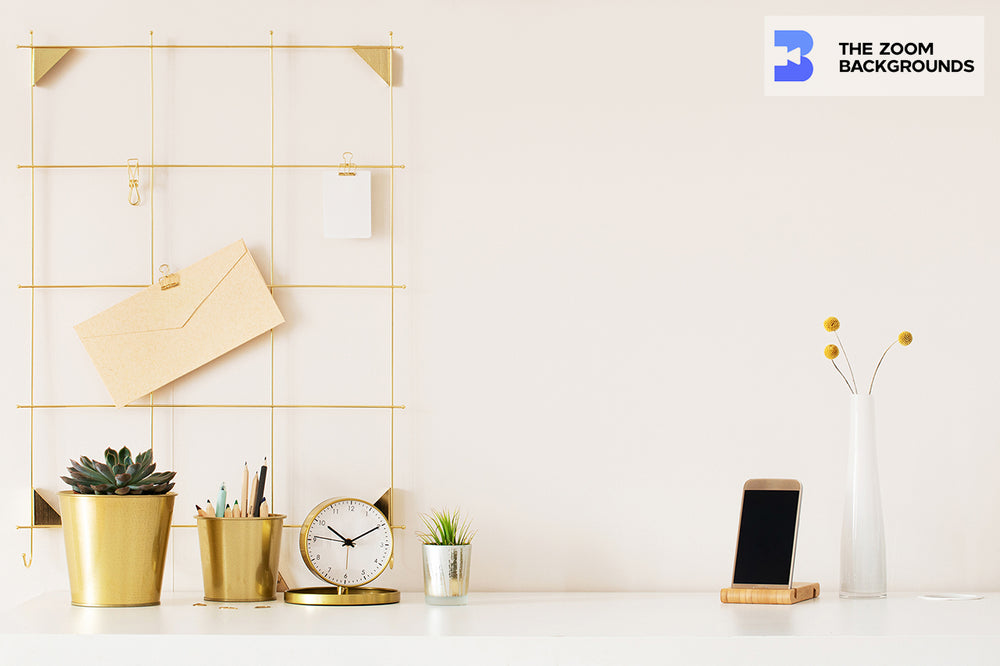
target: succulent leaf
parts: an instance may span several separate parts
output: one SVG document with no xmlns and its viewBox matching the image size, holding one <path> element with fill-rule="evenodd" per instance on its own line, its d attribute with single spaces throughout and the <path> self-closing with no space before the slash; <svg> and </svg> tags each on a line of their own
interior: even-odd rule
<svg viewBox="0 0 1000 666">
<path fill-rule="evenodd" d="M 100 481 L 104 479 L 96 470 L 91 467 L 88 467 L 75 461 L 71 461 L 73 467 L 67 468 L 70 472 L 74 471 L 83 476 L 95 481 Z"/>
<path fill-rule="evenodd" d="M 113 481 L 114 477 L 114 473 L 111 467 L 101 462 L 95 461 L 94 467 L 98 472 L 110 481 Z"/>
<path fill-rule="evenodd" d="M 176 472 L 162 472 L 160 473 L 150 475 L 144 479 L 144 483 L 155 484 L 161 484 L 169 481 L 174 478 Z"/>
<path fill-rule="evenodd" d="M 127 466 L 132 464 L 132 455 L 130 451 L 127 446 L 123 446 L 118 453 L 118 462 L 123 465 Z"/>
<path fill-rule="evenodd" d="M 112 467 L 118 463 L 118 454 L 115 450 L 108 446 L 104 453 L 105 460 L 108 466 Z"/>
</svg>

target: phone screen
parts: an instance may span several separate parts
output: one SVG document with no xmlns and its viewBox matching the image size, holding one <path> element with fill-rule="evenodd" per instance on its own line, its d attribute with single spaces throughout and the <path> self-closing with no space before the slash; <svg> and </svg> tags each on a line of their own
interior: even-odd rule
<svg viewBox="0 0 1000 666">
<path fill-rule="evenodd" d="M 733 580 L 733 584 L 789 585 L 791 581 L 796 534 L 800 490 L 767 490 L 751 489 L 744 491 Z"/>
</svg>

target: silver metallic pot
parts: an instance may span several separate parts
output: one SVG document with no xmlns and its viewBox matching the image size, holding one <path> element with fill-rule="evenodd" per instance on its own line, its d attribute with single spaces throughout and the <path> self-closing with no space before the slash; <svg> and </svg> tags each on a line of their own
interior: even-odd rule
<svg viewBox="0 0 1000 666">
<path fill-rule="evenodd" d="M 425 602 L 432 605 L 463 605 L 467 603 L 471 552 L 471 545 L 452 546 L 422 544 Z"/>
</svg>

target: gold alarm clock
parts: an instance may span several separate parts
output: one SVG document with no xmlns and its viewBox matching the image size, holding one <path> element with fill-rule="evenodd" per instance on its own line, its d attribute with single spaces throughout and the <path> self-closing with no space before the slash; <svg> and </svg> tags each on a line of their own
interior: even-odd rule
<svg viewBox="0 0 1000 666">
<path fill-rule="evenodd" d="M 324 501 L 312 509 L 302 524 L 299 541 L 300 554 L 311 573 L 333 586 L 301 588 L 285 591 L 284 602 L 305 605 L 371 605 L 397 603 L 400 599 L 399 591 L 385 588 L 363 587 L 380 575 L 388 565 L 393 552 L 393 539 L 392 530 L 384 514 L 372 504 L 356 498 L 337 498 Z"/>
</svg>

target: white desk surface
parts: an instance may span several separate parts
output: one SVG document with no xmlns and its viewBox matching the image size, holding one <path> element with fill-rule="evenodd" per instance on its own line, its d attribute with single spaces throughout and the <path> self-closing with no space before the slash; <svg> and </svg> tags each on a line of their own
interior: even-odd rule
<svg viewBox="0 0 1000 666">
<path fill-rule="evenodd" d="M 728 663 L 809 664 L 841 663 L 958 664 L 1000 664 L 1000 594 L 975 601 L 925 601 L 912 594 L 897 594 L 885 600 L 851 601 L 838 599 L 835 591 L 793 606 L 726 605 L 719 602 L 718 593 L 664 594 L 600 593 L 473 593 L 466 607 L 427 607 L 420 593 L 406 593 L 400 604 L 369 607 L 303 607 L 280 602 L 227 604 L 202 602 L 199 593 L 164 593 L 161 606 L 129 609 L 93 609 L 72 607 L 67 592 L 44 594 L 0 617 L 4 664 L 88 663 L 93 659 L 122 659 L 142 664 L 221 664 L 292 663 L 290 659 L 313 658 L 324 664 L 356 659 L 365 664 L 630 664 L 653 663 L 714 664 Z"/>
</svg>

